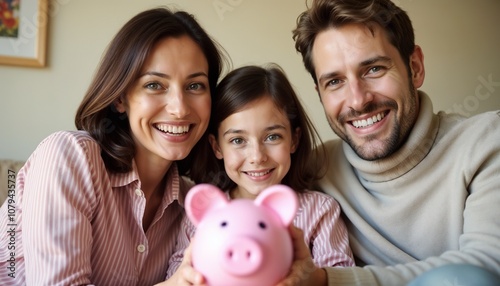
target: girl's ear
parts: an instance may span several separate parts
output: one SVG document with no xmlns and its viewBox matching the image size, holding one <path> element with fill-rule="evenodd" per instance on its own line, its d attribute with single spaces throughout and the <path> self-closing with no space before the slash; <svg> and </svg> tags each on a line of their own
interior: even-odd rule
<svg viewBox="0 0 500 286">
<path fill-rule="evenodd" d="M 298 148 L 301 136 L 301 130 L 298 126 L 292 134 L 292 141 L 291 152 L 293 155 L 297 149 Z"/>
<path fill-rule="evenodd" d="M 119 97 L 114 101 L 114 105 L 117 111 L 121 113 L 122 113 L 126 112 L 126 108 L 124 100 L 124 96 L 123 95 Z"/>
<path fill-rule="evenodd" d="M 220 147 L 214 135 L 213 134 L 209 134 L 208 138 L 213 151 L 217 159 L 223 159 L 223 155 L 221 151 Z"/>
</svg>

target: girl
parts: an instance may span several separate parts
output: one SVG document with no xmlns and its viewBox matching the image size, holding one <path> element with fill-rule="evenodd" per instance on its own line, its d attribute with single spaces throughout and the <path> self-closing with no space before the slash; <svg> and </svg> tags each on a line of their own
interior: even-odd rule
<svg viewBox="0 0 500 286">
<path fill-rule="evenodd" d="M 299 208 L 293 224 L 303 230 L 304 238 L 311 252 L 314 262 L 318 267 L 331 266 L 354 266 L 352 254 L 349 247 L 347 230 L 340 216 L 340 208 L 337 202 L 330 196 L 310 190 L 317 179 L 321 177 L 325 158 L 321 148 L 315 148 L 321 141 L 286 76 L 278 66 L 274 65 L 267 68 L 255 66 L 247 66 L 232 71 L 219 83 L 213 104 L 209 139 L 216 158 L 208 158 L 203 162 L 197 161 L 207 170 L 202 174 L 197 174 L 192 177 L 196 183 L 205 182 L 212 183 L 225 190 L 231 199 L 240 198 L 254 199 L 263 189 L 275 184 L 286 184 L 296 191 L 299 199 Z M 186 217 L 182 225 L 176 253 L 172 256 L 167 275 L 171 275 L 182 259 L 183 253 L 195 231 L 194 227 Z"/>
</svg>

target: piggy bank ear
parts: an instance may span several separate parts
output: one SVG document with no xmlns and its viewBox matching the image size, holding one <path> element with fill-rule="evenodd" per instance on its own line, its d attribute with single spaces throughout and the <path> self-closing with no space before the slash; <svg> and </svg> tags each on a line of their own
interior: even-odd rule
<svg viewBox="0 0 500 286">
<path fill-rule="evenodd" d="M 271 209 L 280 217 L 282 222 L 284 226 L 288 226 L 293 220 L 296 214 L 298 206 L 298 200 L 296 195 L 294 191 L 290 188 L 284 185 L 274 185 L 267 188 L 258 195 L 254 201 L 256 205 L 266 206 Z"/>
<path fill-rule="evenodd" d="M 191 188 L 187 194 L 185 200 L 185 207 L 188 218 L 192 221 L 195 226 L 197 226 L 201 220 L 206 214 L 209 211 L 214 208 L 217 208 L 221 206 L 225 206 L 228 202 L 227 196 L 218 188 L 212 185 L 208 184 L 200 184 Z"/>
</svg>

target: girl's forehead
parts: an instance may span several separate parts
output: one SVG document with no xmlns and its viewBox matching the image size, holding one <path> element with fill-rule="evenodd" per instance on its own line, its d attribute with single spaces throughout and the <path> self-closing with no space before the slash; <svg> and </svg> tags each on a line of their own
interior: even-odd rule
<svg viewBox="0 0 500 286">
<path fill-rule="evenodd" d="M 268 110 L 270 109 L 278 112 L 285 113 L 285 106 L 281 106 L 271 95 L 266 94 L 259 97 L 251 101 L 246 103 L 232 113 L 236 113 L 250 109 L 260 109 L 265 108 Z"/>
</svg>

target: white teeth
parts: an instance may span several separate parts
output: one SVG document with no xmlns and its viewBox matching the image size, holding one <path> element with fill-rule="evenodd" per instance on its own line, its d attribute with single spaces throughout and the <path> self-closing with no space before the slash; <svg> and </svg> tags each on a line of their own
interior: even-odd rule
<svg viewBox="0 0 500 286">
<path fill-rule="evenodd" d="M 181 126 L 173 125 L 161 124 L 157 124 L 156 127 L 159 130 L 163 132 L 174 134 L 181 134 L 185 133 L 189 131 L 189 125 Z"/>
<path fill-rule="evenodd" d="M 354 126 L 357 128 L 362 128 L 373 125 L 375 123 L 380 121 L 385 117 L 384 113 L 380 113 L 378 114 L 373 116 L 367 119 L 360 120 L 356 120 L 352 122 L 353 126 Z"/>
<path fill-rule="evenodd" d="M 268 171 L 262 172 L 246 172 L 249 176 L 256 177 L 263 176 L 271 172 L 270 171 L 269 169 Z"/>
</svg>

